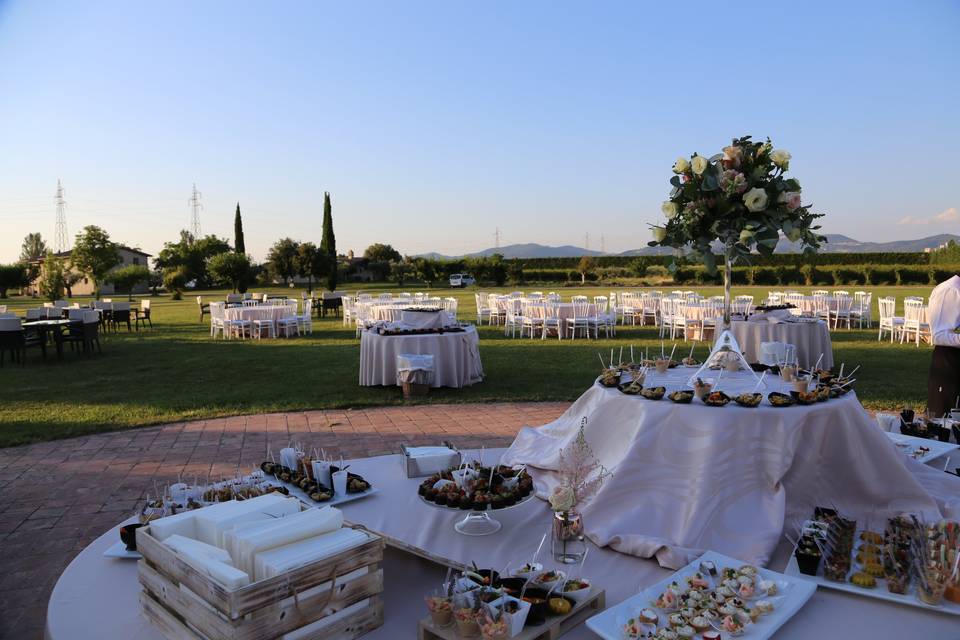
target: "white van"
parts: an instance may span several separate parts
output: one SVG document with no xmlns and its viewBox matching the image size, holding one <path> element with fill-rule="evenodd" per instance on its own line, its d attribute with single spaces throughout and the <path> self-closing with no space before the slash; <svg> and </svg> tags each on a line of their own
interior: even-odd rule
<svg viewBox="0 0 960 640">
<path fill-rule="evenodd" d="M 467 274 L 454 274 L 450 276 L 449 281 L 451 287 L 466 287 L 476 283 L 475 279 L 471 276 Z"/>
</svg>

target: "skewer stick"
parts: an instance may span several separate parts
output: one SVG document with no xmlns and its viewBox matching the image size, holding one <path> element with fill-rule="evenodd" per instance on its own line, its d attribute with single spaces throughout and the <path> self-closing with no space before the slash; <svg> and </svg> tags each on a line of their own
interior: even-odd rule
<svg viewBox="0 0 960 640">
<path fill-rule="evenodd" d="M 690 352 L 688 358 L 688 359 L 692 359 L 693 354 L 694 352 L 695 344 L 694 342 L 691 346 Z"/>
<path fill-rule="evenodd" d="M 610 358 L 609 360 L 610 366 L 612 369 L 613 365 L 614 353 L 614 349 L 612 348 L 611 349 Z"/>
<path fill-rule="evenodd" d="M 855 372 L 859 369 L 861 365 L 857 365 L 857 367 L 855 368 L 847 374 L 848 377 L 852 377 Z"/>
<path fill-rule="evenodd" d="M 840 372 L 839 370 L 838 378 L 842 378 L 843 377 L 843 373 L 845 366 L 845 362 L 842 362 L 841 365 Z"/>
<path fill-rule="evenodd" d="M 606 369 L 607 368 L 602 359 L 602 357 L 598 351 L 598 358 L 599 358 L 601 363 L 602 369 Z"/>
<path fill-rule="evenodd" d="M 664 342 L 665 341 L 661 340 L 661 357 L 662 359 L 665 354 L 665 351 Z"/>
<path fill-rule="evenodd" d="M 633 346 L 631 343 L 630 348 L 630 362 L 633 363 L 635 362 L 634 357 Z"/>
<path fill-rule="evenodd" d="M 673 356 L 675 352 L 676 347 L 676 343 L 674 343 L 669 357 L 668 359 L 668 363 L 672 361 Z"/>
<path fill-rule="evenodd" d="M 620 348 L 618 362 L 620 364 L 624 363 L 623 362 L 623 346 L 621 346 Z"/>
<path fill-rule="evenodd" d="M 753 391 L 754 393 L 760 388 L 763 383 L 763 381 L 768 370 L 764 370 L 758 382 Z"/>
<path fill-rule="evenodd" d="M 823 358 L 823 354 L 822 351 L 815 365 L 811 369 L 811 374 L 814 370 L 818 369 L 821 362 Z"/>
<path fill-rule="evenodd" d="M 542 538 L 538 546 L 536 551 L 533 556 L 531 561 L 531 565 L 535 564 L 541 550 L 546 540 L 547 534 L 545 533 Z"/>
</svg>

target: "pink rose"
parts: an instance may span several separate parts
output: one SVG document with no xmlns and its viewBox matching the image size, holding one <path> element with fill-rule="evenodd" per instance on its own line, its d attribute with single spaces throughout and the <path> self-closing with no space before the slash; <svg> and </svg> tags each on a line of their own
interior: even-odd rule
<svg viewBox="0 0 960 640">
<path fill-rule="evenodd" d="M 787 205 L 790 210 L 795 210 L 801 206 L 801 194 L 798 192 L 791 192 L 787 194 Z"/>
</svg>

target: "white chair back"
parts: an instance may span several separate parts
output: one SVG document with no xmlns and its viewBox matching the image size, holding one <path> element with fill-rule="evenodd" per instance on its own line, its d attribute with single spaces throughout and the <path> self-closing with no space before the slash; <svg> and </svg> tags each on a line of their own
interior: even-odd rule
<svg viewBox="0 0 960 640">
<path fill-rule="evenodd" d="M 878 299 L 879 317 L 881 321 L 890 320 L 894 317 L 895 311 L 896 301 L 894 297 L 883 297 Z"/>
<path fill-rule="evenodd" d="M 68 309 L 68 318 L 71 322 L 80 321 L 82 322 L 86 311 L 81 309 Z"/>
<path fill-rule="evenodd" d="M 27 320 L 38 320 L 45 317 L 45 313 L 44 309 L 40 308 L 35 308 L 33 309 L 27 309 L 25 316 Z"/>
<path fill-rule="evenodd" d="M 910 325 L 918 325 L 923 317 L 924 305 L 922 300 L 914 299 L 906 299 L 904 302 L 904 323 Z"/>
<path fill-rule="evenodd" d="M 773 366 L 792 361 L 791 354 L 795 352 L 795 348 L 792 344 L 781 342 L 761 342 L 760 346 L 759 363 L 769 366 Z"/>
</svg>

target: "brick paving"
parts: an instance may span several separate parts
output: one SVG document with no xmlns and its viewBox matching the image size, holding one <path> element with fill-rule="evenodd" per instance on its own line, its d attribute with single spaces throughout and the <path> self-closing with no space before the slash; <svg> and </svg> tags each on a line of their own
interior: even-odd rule
<svg viewBox="0 0 960 640">
<path fill-rule="evenodd" d="M 42 638 L 47 602 L 55 582 L 72 558 L 90 542 L 119 521 L 133 514 L 144 499 L 182 474 L 184 478 L 218 476 L 252 468 L 264 460 L 269 446 L 274 452 L 294 441 L 351 459 L 399 452 L 400 444 L 423 445 L 446 439 L 463 448 L 507 446 L 522 425 L 540 425 L 555 419 L 569 406 L 565 403 L 502 403 L 477 405 L 435 405 L 252 415 L 173 424 L 17 447 L 0 450 L 0 638 Z"/>
</svg>

